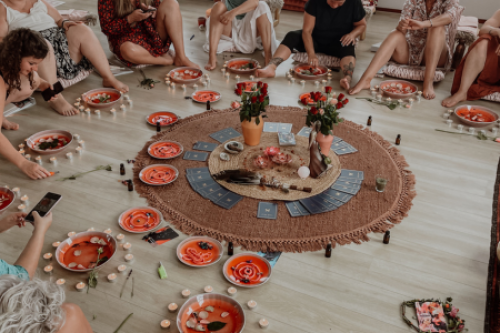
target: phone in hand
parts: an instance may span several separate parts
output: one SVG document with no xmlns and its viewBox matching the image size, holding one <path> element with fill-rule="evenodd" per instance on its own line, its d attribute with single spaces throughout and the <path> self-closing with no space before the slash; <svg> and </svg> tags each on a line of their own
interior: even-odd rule
<svg viewBox="0 0 500 333">
<path fill-rule="evenodd" d="M 41 217 L 43 217 L 48 214 L 57 203 L 61 200 L 62 196 L 62 195 L 56 193 L 48 192 L 46 194 L 37 204 L 30 212 L 26 217 L 25 220 L 31 223 L 35 222 L 34 221 L 33 214 L 34 211 L 37 211 Z"/>
<path fill-rule="evenodd" d="M 149 9 L 144 10 L 146 9 L 141 9 L 143 13 L 146 13 L 153 12 L 157 11 L 157 8 L 147 8 Z"/>
<path fill-rule="evenodd" d="M 52 97 L 62 92 L 64 89 L 59 81 L 58 81 L 53 85 L 53 89 L 51 89 L 49 88 L 43 91 L 42 92 L 42 97 L 43 97 L 45 101 L 49 101 Z"/>
</svg>

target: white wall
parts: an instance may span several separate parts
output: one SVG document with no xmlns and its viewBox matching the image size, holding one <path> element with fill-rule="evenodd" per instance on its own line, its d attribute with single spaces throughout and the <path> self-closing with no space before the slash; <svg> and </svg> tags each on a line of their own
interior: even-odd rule
<svg viewBox="0 0 500 333">
<path fill-rule="evenodd" d="M 475 16 L 481 19 L 487 19 L 491 17 L 494 12 L 500 9 L 500 1 L 496 0 L 460 0 L 460 4 L 465 8 L 464 15 L 471 16 Z M 401 10 L 405 0 L 379 0 L 378 6 L 384 8 L 398 9 Z"/>
</svg>

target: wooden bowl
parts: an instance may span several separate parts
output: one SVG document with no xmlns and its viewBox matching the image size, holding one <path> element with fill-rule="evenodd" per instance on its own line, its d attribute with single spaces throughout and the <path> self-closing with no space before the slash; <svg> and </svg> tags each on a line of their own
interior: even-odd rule
<svg viewBox="0 0 500 333">
<path fill-rule="evenodd" d="M 460 121 L 469 126 L 474 127 L 485 127 L 494 124 L 499 118 L 498 114 L 487 108 L 482 106 L 474 105 L 462 105 L 455 108 L 454 113 L 458 117 Z M 466 119 L 465 116 L 469 114 L 471 111 L 475 114 L 481 115 L 486 121 L 482 122 L 474 121 Z"/>
</svg>

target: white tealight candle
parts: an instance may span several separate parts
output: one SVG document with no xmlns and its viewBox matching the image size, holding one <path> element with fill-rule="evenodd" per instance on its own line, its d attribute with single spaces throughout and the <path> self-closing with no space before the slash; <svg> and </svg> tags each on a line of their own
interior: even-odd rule
<svg viewBox="0 0 500 333">
<path fill-rule="evenodd" d="M 183 91 L 186 91 L 187 90 L 187 86 L 184 84 L 182 84 L 181 89 L 182 87 Z"/>
<path fill-rule="evenodd" d="M 20 148 L 19 153 L 24 156 L 25 154 L 25 150 L 23 149 L 21 149 Z"/>
<path fill-rule="evenodd" d="M 25 211 L 26 207 L 27 206 L 23 204 L 19 204 L 21 205 L 18 205 L 17 209 L 20 211 L 23 211 L 21 212 Z"/>
<path fill-rule="evenodd" d="M 54 242 L 53 241 L 52 245 L 55 249 L 56 248 L 62 243 L 58 241 Z"/>
<path fill-rule="evenodd" d="M 42 160 L 41 156 L 37 156 L 35 159 L 35 161 L 39 163 L 40 165 L 42 161 Z"/>
<path fill-rule="evenodd" d="M 327 80 L 322 80 L 322 84 L 325 85 L 327 82 Z"/>
<path fill-rule="evenodd" d="M 84 111 L 89 114 L 91 112 L 90 108 L 86 108 Z"/>
<path fill-rule="evenodd" d="M 120 233 L 120 234 L 117 235 L 116 238 L 119 242 L 123 242 L 123 241 L 125 237 L 125 235 L 124 235 Z"/>
<path fill-rule="evenodd" d="M 95 231 L 95 228 L 93 227 L 89 227 L 91 228 L 87 229 L 87 231 Z"/>
<path fill-rule="evenodd" d="M 208 79 L 210 77 L 208 73 L 206 73 L 205 72 L 204 77 Z"/>
<path fill-rule="evenodd" d="M 132 246 L 132 244 L 128 242 L 124 244 L 123 245 L 123 249 L 127 251 L 130 251 Z"/>
<path fill-rule="evenodd" d="M 78 147 L 74 149 L 76 150 L 75 151 L 79 154 L 81 154 L 83 150 L 82 147 Z"/>
<path fill-rule="evenodd" d="M 305 80 L 301 80 L 300 82 L 302 86 L 305 86 L 306 81 Z"/>
<path fill-rule="evenodd" d="M 121 103 L 120 108 L 122 111 L 126 109 L 126 107 L 123 103 L 122 105 Z"/>
<path fill-rule="evenodd" d="M 26 195 L 24 195 L 20 198 L 21 202 L 25 203 L 29 201 L 29 197 Z"/>
<path fill-rule="evenodd" d="M 195 84 L 194 83 L 193 88 L 195 91 L 198 90 L 198 86 L 199 85 Z"/>
<path fill-rule="evenodd" d="M 450 116 L 454 111 L 452 109 L 450 109 L 448 110 L 447 111 Z"/>
<path fill-rule="evenodd" d="M 80 102 L 81 100 L 80 96 L 79 98 L 76 99 L 77 102 Z"/>
<path fill-rule="evenodd" d="M 256 78 L 252 75 L 250 75 L 250 80 L 254 80 Z"/>
<path fill-rule="evenodd" d="M 25 146 L 25 144 L 22 143 L 17 146 L 21 149 L 23 149 Z"/>
<path fill-rule="evenodd" d="M 178 310 L 178 305 L 175 303 L 170 303 L 168 306 L 168 308 L 169 312 L 174 313 Z"/>
<path fill-rule="evenodd" d="M 189 289 L 183 289 L 181 293 L 184 298 L 188 298 L 189 297 L 191 293 Z"/>
<path fill-rule="evenodd" d="M 221 68 L 221 72 L 224 74 L 226 70 L 225 68 Z"/>
<path fill-rule="evenodd" d="M 119 265 L 117 268 L 118 272 L 123 274 L 126 271 L 127 267 L 126 265 L 122 264 L 123 265 Z"/>
<path fill-rule="evenodd" d="M 295 83 L 296 79 L 292 77 L 291 79 L 290 77 L 290 82 L 293 83 Z"/>
<path fill-rule="evenodd" d="M 51 274 L 53 270 L 53 266 L 52 265 L 48 265 L 44 267 L 44 272 L 48 274 Z"/>
<path fill-rule="evenodd" d="M 51 254 L 53 253 L 45 253 L 44 255 L 43 253 L 43 258 L 46 260 L 51 260 L 53 255 Z"/>
<path fill-rule="evenodd" d="M 315 81 L 314 83 L 316 88 L 319 87 L 319 81 Z"/>
<path fill-rule="evenodd" d="M 85 108 L 83 108 L 85 107 L 81 105 L 78 109 L 80 112 L 83 112 Z"/>
<path fill-rule="evenodd" d="M 134 258 L 133 254 L 128 254 L 124 256 L 125 261 L 131 263 L 134 259 Z"/>
<path fill-rule="evenodd" d="M 414 99 L 410 98 L 409 101 L 410 106 L 414 103 Z"/>
<path fill-rule="evenodd" d="M 108 228 L 109 229 L 104 230 L 103 232 L 107 234 L 111 234 L 112 232 L 112 230 Z"/>
<path fill-rule="evenodd" d="M 253 300 L 251 300 L 247 302 L 247 305 L 250 310 L 254 310 L 256 308 L 257 304 L 257 302 Z"/>
<path fill-rule="evenodd" d="M 389 96 L 386 100 L 387 102 L 391 102 L 392 100 Z"/>
<path fill-rule="evenodd" d="M 26 154 L 24 157 L 29 161 L 31 161 L 31 155 L 30 154 Z"/>
<path fill-rule="evenodd" d="M 62 278 L 60 280 L 59 278 L 56 282 L 57 285 L 62 286 L 66 283 L 66 280 Z"/>
<path fill-rule="evenodd" d="M 237 293 L 237 289 L 234 287 L 229 287 L 227 291 L 230 296 L 232 296 L 236 294 Z"/>
<path fill-rule="evenodd" d="M 378 101 L 381 101 L 382 99 L 382 95 L 381 94 L 377 94 L 377 96 L 376 96 Z"/>
<path fill-rule="evenodd" d="M 16 198 L 19 197 L 20 193 L 20 188 L 18 187 L 14 187 L 12 190 L 12 191 L 14 194 Z"/>
<path fill-rule="evenodd" d="M 202 83 L 204 87 L 207 87 L 208 86 L 208 82 L 207 81 L 203 81 Z"/>
<path fill-rule="evenodd" d="M 116 113 L 116 109 L 113 108 L 109 111 L 112 113 Z"/>
<path fill-rule="evenodd" d="M 68 237 L 72 237 L 76 235 L 76 232 L 72 231 L 73 232 L 69 232 L 68 235 L 67 233 Z"/>
<path fill-rule="evenodd" d="M 51 163 L 55 164 L 57 162 L 57 158 L 56 157 L 52 157 L 49 159 Z"/>
<path fill-rule="evenodd" d="M 176 85 L 174 82 L 173 83 L 172 81 L 171 86 L 174 90 Z"/>
<path fill-rule="evenodd" d="M 210 84 L 211 80 L 212 79 L 208 78 L 206 80 L 207 84 Z"/>
<path fill-rule="evenodd" d="M 73 104 L 75 105 L 74 106 L 77 108 L 81 105 L 79 104 L 81 103 L 77 102 Z"/>
<path fill-rule="evenodd" d="M 78 134 L 74 134 L 72 135 L 75 140 L 80 140 L 80 135 Z"/>
<path fill-rule="evenodd" d="M 66 155 L 67 159 L 70 159 L 71 160 L 73 156 L 74 155 L 70 152 L 66 153 Z"/>
<path fill-rule="evenodd" d="M 83 140 L 79 140 L 78 143 L 80 147 L 84 148 L 85 146 L 85 141 Z"/>
<path fill-rule="evenodd" d="M 241 76 L 237 75 L 236 74 L 235 79 L 238 83 L 240 81 L 240 77 Z"/>
<path fill-rule="evenodd" d="M 228 72 L 226 72 L 225 75 L 226 78 L 229 78 L 230 77 L 230 73 Z"/>
<path fill-rule="evenodd" d="M 171 324 L 169 320 L 165 319 L 163 320 L 162 320 L 160 324 L 161 328 L 165 329 L 169 329 Z"/>
<path fill-rule="evenodd" d="M 208 285 L 204 287 L 204 291 L 207 293 L 211 293 L 213 291 L 213 287 L 209 285 Z"/>
<path fill-rule="evenodd" d="M 100 115 L 100 110 L 96 109 L 95 111 L 94 109 L 94 113 L 98 115 Z"/>
<path fill-rule="evenodd" d="M 259 326 L 263 329 L 265 329 L 269 327 L 269 321 L 267 319 L 263 318 L 259 320 Z"/>
<path fill-rule="evenodd" d="M 126 101 L 130 100 L 130 96 L 129 95 L 125 95 L 123 97 L 125 101 L 126 99 Z"/>
<path fill-rule="evenodd" d="M 107 277 L 108 281 L 111 283 L 113 283 L 117 281 L 117 275 L 114 273 L 110 273 Z"/>
<path fill-rule="evenodd" d="M 76 291 L 83 292 L 86 286 L 86 284 L 82 282 L 80 282 L 76 284 L 75 287 L 78 290 Z"/>
</svg>

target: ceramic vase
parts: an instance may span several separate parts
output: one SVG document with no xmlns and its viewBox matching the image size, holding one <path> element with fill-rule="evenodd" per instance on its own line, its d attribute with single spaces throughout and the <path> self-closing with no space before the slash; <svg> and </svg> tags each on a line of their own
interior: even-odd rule
<svg viewBox="0 0 500 333">
<path fill-rule="evenodd" d="M 317 141 L 321 149 L 321 153 L 326 156 L 328 156 L 331 148 L 332 143 L 334 139 L 334 135 L 325 135 L 319 132 L 316 137 L 316 141 Z"/>
<path fill-rule="evenodd" d="M 241 123 L 245 144 L 251 146 L 255 146 L 260 143 L 261 135 L 263 130 L 264 122 L 261 116 L 258 117 L 260 121 L 258 126 L 255 122 L 256 117 L 252 117 L 250 122 L 247 120 L 245 120 Z"/>
</svg>

